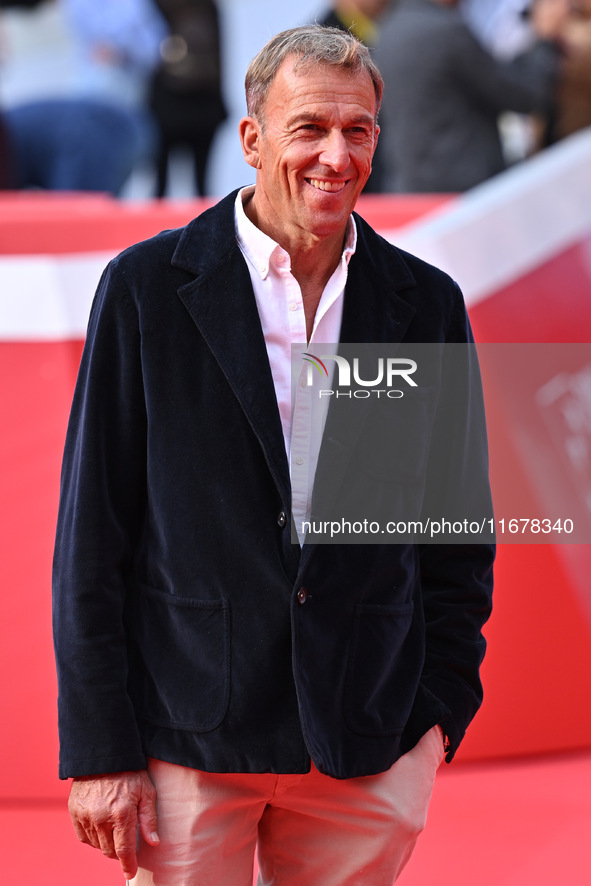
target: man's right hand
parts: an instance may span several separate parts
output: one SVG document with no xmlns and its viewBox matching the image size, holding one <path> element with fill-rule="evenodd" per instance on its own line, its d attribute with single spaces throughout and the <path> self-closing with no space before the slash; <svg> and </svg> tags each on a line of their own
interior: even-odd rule
<svg viewBox="0 0 591 886">
<path fill-rule="evenodd" d="M 156 792 L 146 770 L 74 778 L 69 797 L 69 811 L 79 840 L 101 850 L 107 857 L 119 860 L 125 879 L 132 879 L 137 872 L 136 833 L 138 824 L 143 839 L 151 846 L 159 844 L 155 803 Z"/>
</svg>

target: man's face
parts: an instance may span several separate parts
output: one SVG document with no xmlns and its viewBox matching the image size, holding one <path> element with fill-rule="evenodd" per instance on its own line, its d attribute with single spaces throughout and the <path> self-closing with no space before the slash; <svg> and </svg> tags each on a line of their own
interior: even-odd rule
<svg viewBox="0 0 591 886">
<path fill-rule="evenodd" d="M 264 122 L 248 117 L 241 121 L 241 138 L 246 161 L 257 169 L 255 199 L 257 219 L 271 231 L 280 231 L 285 241 L 311 234 L 320 239 L 345 230 L 348 218 L 369 175 L 378 132 L 376 124 L 376 98 L 370 75 L 364 70 L 352 76 L 345 70 L 323 64 L 295 72 L 293 57 L 288 57 L 280 67 L 269 90 L 263 111 Z"/>
</svg>

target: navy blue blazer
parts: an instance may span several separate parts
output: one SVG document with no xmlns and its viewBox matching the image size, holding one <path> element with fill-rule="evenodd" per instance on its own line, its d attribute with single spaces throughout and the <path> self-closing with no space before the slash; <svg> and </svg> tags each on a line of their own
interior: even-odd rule
<svg viewBox="0 0 591 886">
<path fill-rule="evenodd" d="M 248 271 L 234 235 L 233 194 L 180 230 L 165 232 L 120 254 L 104 271 L 93 305 L 66 439 L 54 566 L 54 626 L 59 685 L 60 771 L 61 778 L 143 768 L 148 756 L 207 771 L 302 773 L 310 769 L 310 757 L 320 771 L 341 779 L 385 771 L 433 725 L 440 722 L 450 740 L 450 761 L 483 697 L 478 671 L 486 648 L 481 629 L 491 610 L 493 545 L 305 544 L 302 549 L 291 542 L 289 469 L 266 349 Z M 390 245 L 357 216 L 358 246 L 349 266 L 341 338 L 343 342 L 467 342 L 471 335 L 461 293 L 449 276 Z M 481 394 L 474 389 L 449 433 L 448 477 L 451 484 L 487 483 L 484 429 L 468 405 Z M 319 459 L 339 459 L 339 441 L 333 433 Z M 395 495 L 396 477 L 376 479 Z"/>
</svg>

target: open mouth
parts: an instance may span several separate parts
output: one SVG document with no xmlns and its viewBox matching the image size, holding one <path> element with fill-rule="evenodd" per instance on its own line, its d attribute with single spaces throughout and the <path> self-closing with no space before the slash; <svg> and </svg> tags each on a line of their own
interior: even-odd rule
<svg viewBox="0 0 591 886">
<path fill-rule="evenodd" d="M 345 181 L 334 182 L 315 179 L 311 178 L 307 178 L 306 181 L 315 188 L 322 191 L 334 193 L 342 190 L 346 186 L 347 182 Z"/>
</svg>

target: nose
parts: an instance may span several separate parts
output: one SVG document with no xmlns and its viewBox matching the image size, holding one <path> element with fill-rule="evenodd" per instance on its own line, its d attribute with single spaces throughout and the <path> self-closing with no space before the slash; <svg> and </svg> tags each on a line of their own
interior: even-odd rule
<svg viewBox="0 0 591 886">
<path fill-rule="evenodd" d="M 345 137 L 341 131 L 337 130 L 331 130 L 326 136 L 322 145 L 322 150 L 318 159 L 324 165 L 329 167 L 336 172 L 343 172 L 348 168 L 350 160 L 348 146 Z"/>
</svg>

